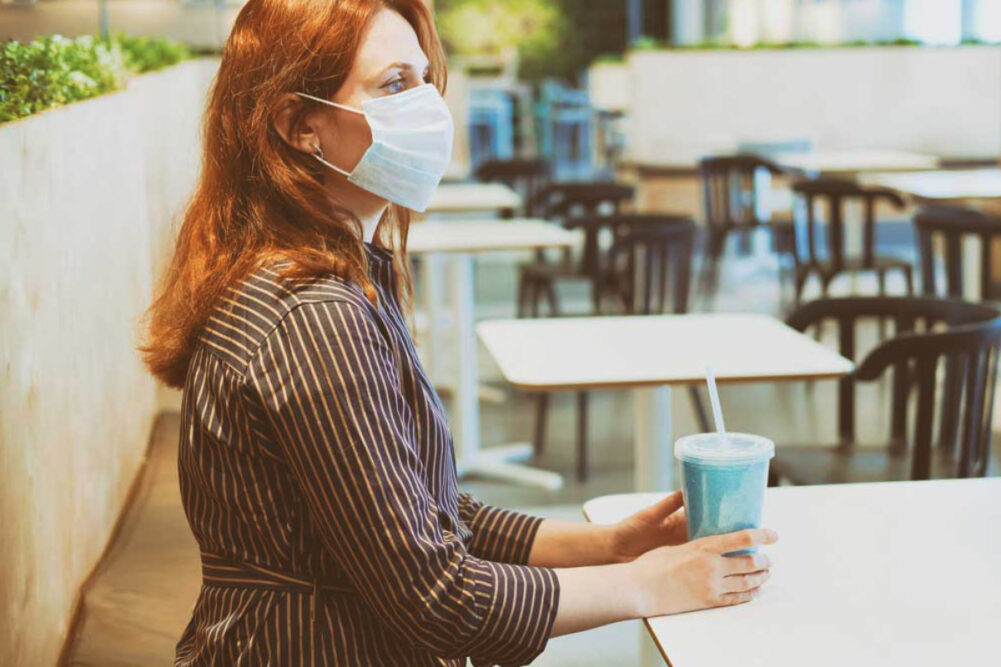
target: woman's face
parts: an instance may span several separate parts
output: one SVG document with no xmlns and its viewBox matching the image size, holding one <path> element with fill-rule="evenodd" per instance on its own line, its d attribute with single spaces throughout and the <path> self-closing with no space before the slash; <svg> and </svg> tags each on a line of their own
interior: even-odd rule
<svg viewBox="0 0 1001 667">
<path fill-rule="evenodd" d="M 367 100 L 399 93 L 427 82 L 429 64 L 411 25 L 397 12 L 384 8 L 374 16 L 362 41 L 352 67 L 344 83 L 333 98 L 333 102 L 360 110 Z M 316 129 L 326 160 L 346 171 L 351 171 L 371 144 L 371 134 L 364 116 L 328 106 L 315 112 L 321 116 L 316 124 Z"/>
</svg>

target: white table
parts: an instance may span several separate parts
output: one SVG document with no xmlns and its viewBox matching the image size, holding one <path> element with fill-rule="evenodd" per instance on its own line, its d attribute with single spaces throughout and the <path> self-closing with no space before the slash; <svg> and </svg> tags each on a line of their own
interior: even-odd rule
<svg viewBox="0 0 1001 667">
<path fill-rule="evenodd" d="M 510 211 L 521 207 L 522 199 L 518 193 L 503 184 L 493 183 L 444 183 L 439 186 L 432 199 L 426 212 L 428 215 L 442 213 L 464 213 Z"/>
<path fill-rule="evenodd" d="M 412 224 L 408 237 L 408 253 L 424 255 L 431 262 L 441 263 L 447 255 L 451 293 L 451 309 L 456 321 L 457 350 L 447 350 L 442 337 L 439 298 L 443 290 L 433 285 L 424 285 L 425 306 L 429 319 L 427 344 L 423 346 L 430 375 L 436 381 L 440 376 L 443 355 L 454 355 L 458 369 L 455 390 L 456 407 L 453 418 L 453 431 L 457 447 L 457 465 L 460 475 L 470 474 L 551 489 L 561 488 L 563 481 L 561 475 L 512 463 L 532 456 L 532 445 L 524 443 L 482 449 L 480 438 L 478 360 L 475 326 L 473 254 L 490 252 L 572 247 L 580 242 L 579 234 L 544 221 L 531 219 L 487 220 L 424 222 Z"/>
<path fill-rule="evenodd" d="M 854 175 L 867 172 L 899 172 L 929 170 L 938 168 L 940 162 L 938 157 L 924 154 L 880 149 L 858 149 L 853 150 L 795 152 L 778 154 L 772 159 L 775 163 L 785 168 L 797 169 L 815 175 Z"/>
<path fill-rule="evenodd" d="M 478 327 L 478 333 L 508 381 L 521 389 L 539 391 L 585 390 L 599 388 L 635 388 L 635 484 L 639 491 L 663 491 L 674 487 L 671 412 L 671 385 L 703 383 L 707 364 L 712 364 L 719 383 L 797 381 L 840 377 L 852 371 L 853 363 L 772 317 L 754 314 L 694 314 L 672 315 L 534 319 L 483 322 Z"/>
<path fill-rule="evenodd" d="M 872 173 L 864 178 L 865 182 L 895 190 L 902 194 L 927 203 L 959 203 L 982 204 L 988 201 L 1001 201 L 1001 168 L 933 171 L 913 173 Z M 967 299 L 979 299 L 980 256 L 977 239 L 966 239 L 964 243 L 964 285 Z"/>
<path fill-rule="evenodd" d="M 772 577 L 756 600 L 746 605 L 647 619 L 646 628 L 673 667 L 736 665 L 744 667 L 844 667 L 978 665 L 997 664 L 1001 614 L 1001 478 L 774 488 L 766 491 L 763 523 L 779 532 L 780 542 L 765 549 L 774 562 Z M 661 494 L 630 494 L 593 499 L 584 505 L 585 516 L 595 523 L 612 523 L 659 499 Z"/>
<path fill-rule="evenodd" d="M 868 183 L 890 188 L 922 200 L 935 201 L 956 201 L 990 199 L 1001 199 L 1001 168 L 932 171 L 913 173 L 875 173 L 867 175 L 864 180 Z"/>
</svg>

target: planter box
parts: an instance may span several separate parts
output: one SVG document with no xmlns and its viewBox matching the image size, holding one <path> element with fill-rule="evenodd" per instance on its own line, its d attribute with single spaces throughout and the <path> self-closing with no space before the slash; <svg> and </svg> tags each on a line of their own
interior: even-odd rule
<svg viewBox="0 0 1001 667">
<path fill-rule="evenodd" d="M 996 158 L 1001 148 L 1001 46 L 967 46 L 959 47 L 889 47 L 732 51 L 635 51 L 628 60 L 631 111 L 629 154 L 634 161 L 642 163 L 685 163 L 704 153 L 735 150 L 742 143 L 779 143 L 807 139 L 820 149 L 882 148 L 934 154 L 945 157 Z"/>
<path fill-rule="evenodd" d="M 55 665 L 80 586 L 102 553 L 129 486 L 140 466 L 158 407 L 155 384 L 142 365 L 136 349 L 141 333 L 140 317 L 151 301 L 155 270 L 170 232 L 170 219 L 188 195 L 197 175 L 198 135 L 196 122 L 204 105 L 205 85 L 216 64 L 210 61 L 195 61 L 135 79 L 126 90 L 56 109 L 0 126 L 0 333 L 0 354 L 4 362 L 0 379 L 0 464 L 5 476 L 0 492 L 0 522 L 5 536 L 0 541 L 0 603 L 9 622 L 0 627 L 0 665 Z"/>
</svg>

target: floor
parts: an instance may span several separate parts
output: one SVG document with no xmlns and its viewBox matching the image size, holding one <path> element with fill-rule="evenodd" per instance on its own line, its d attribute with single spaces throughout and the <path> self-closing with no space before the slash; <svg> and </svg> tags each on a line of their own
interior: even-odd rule
<svg viewBox="0 0 1001 667">
<path fill-rule="evenodd" d="M 180 506 L 175 463 L 179 415 L 166 413 L 158 420 L 139 497 L 86 597 L 85 608 L 68 664 L 76 666 L 107 667 L 153 667 L 171 664 L 174 646 L 186 622 L 200 584 L 198 554 Z M 591 497 L 632 490 L 631 397 L 628 391 L 593 392 L 590 429 L 591 477 L 585 484 L 573 479 L 573 397 L 557 395 L 552 402 L 547 448 L 534 464 L 566 474 L 567 484 L 559 492 L 526 489 L 475 479 L 465 480 L 461 486 L 486 502 L 567 520 L 581 520 L 580 504 Z M 725 387 L 721 393 L 729 429 L 767 434 L 780 442 L 834 441 L 834 383 Z M 631 621 L 576 636 L 554 639 L 535 667 L 629 666 L 637 663 L 640 629 Z M 773 263 L 745 260 L 733 262 L 724 277 L 722 294 L 711 307 L 715 310 L 779 313 L 781 300 Z M 505 391 L 503 403 L 484 402 L 482 409 L 484 445 L 531 439 L 534 415 L 532 397 L 506 388 L 485 352 L 480 356 L 484 380 Z M 477 264 L 477 300 L 480 317 L 507 317 L 513 314 L 515 256 L 501 256 Z M 860 439 L 878 443 L 889 430 L 881 411 L 871 411 L 860 418 Z M 679 435 L 697 430 L 685 392 L 675 392 L 675 428 Z M 889 400 L 885 386 L 864 387 L 859 406 Z M 587 304 L 586 294 L 571 291 L 564 294 L 570 307 Z M 739 332 L 735 332 L 733 345 L 740 345 Z"/>
</svg>

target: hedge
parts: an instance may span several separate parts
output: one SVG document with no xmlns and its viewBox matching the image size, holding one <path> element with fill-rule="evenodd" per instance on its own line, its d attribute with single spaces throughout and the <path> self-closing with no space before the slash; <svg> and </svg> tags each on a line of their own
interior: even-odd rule
<svg viewBox="0 0 1001 667">
<path fill-rule="evenodd" d="M 164 68 L 191 57 L 191 51 L 186 45 L 162 38 L 133 37 L 119 34 L 107 39 L 87 35 L 72 39 L 58 35 L 46 36 L 27 43 L 9 40 L 0 43 L 0 124 L 55 107 L 90 98 L 123 88 L 129 76 Z"/>
</svg>

